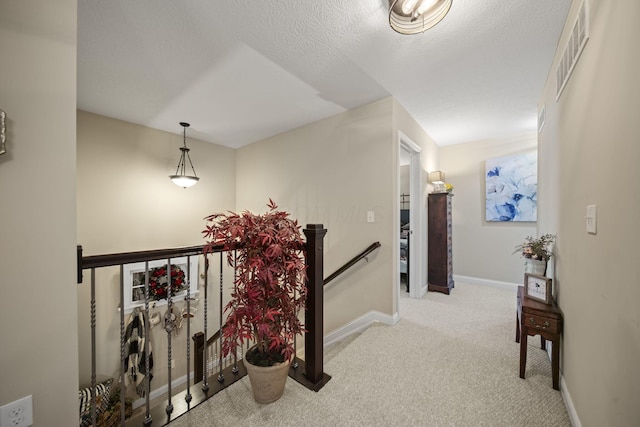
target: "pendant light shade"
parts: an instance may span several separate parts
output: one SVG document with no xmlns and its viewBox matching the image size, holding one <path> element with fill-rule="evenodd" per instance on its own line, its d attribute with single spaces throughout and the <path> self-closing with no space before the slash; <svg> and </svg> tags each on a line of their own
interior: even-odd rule
<svg viewBox="0 0 640 427">
<path fill-rule="evenodd" d="M 191 160 L 189 154 L 190 149 L 187 148 L 186 143 L 186 128 L 190 126 L 190 124 L 185 122 L 180 122 L 180 125 L 183 126 L 183 145 L 180 149 L 181 153 L 180 159 L 176 170 L 176 174 L 168 177 L 177 185 L 184 188 L 190 187 L 196 184 L 199 179 L 197 176 Z M 188 159 L 193 175 L 187 175 L 186 168 L 186 160 Z"/>
<path fill-rule="evenodd" d="M 389 23 L 392 29 L 399 33 L 408 35 L 421 33 L 431 28 L 441 21 L 447 14 L 451 8 L 452 0 L 389 0 Z"/>
</svg>

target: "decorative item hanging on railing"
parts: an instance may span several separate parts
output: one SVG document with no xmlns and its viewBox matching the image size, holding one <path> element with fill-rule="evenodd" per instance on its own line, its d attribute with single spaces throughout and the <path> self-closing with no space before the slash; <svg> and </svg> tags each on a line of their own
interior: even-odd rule
<svg viewBox="0 0 640 427">
<path fill-rule="evenodd" d="M 167 298 L 168 281 L 166 265 L 151 269 L 149 273 L 149 286 L 150 298 L 154 300 L 161 300 Z M 186 289 L 187 285 L 185 281 L 185 273 L 183 269 L 177 265 L 171 263 L 171 292 L 173 296 Z"/>
</svg>

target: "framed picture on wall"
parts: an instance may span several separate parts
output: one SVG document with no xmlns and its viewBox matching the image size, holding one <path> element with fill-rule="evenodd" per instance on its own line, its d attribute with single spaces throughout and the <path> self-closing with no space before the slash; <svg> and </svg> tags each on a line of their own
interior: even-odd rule
<svg viewBox="0 0 640 427">
<path fill-rule="evenodd" d="M 486 185 L 485 190 L 486 194 L 485 215 L 486 221 L 491 222 L 495 221 L 502 222 L 512 221 L 517 222 L 535 222 L 537 218 L 537 152 L 533 151 L 524 154 L 512 156 L 487 159 L 485 163 L 486 171 Z"/>
</svg>

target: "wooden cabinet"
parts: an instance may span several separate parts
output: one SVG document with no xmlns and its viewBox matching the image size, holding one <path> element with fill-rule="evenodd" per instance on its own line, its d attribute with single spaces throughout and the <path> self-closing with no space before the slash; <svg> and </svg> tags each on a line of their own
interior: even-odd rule
<svg viewBox="0 0 640 427">
<path fill-rule="evenodd" d="M 428 195 L 428 290 L 442 292 L 448 295 L 454 286 L 452 263 L 452 199 L 453 195 L 449 193 L 432 193 Z"/>
</svg>

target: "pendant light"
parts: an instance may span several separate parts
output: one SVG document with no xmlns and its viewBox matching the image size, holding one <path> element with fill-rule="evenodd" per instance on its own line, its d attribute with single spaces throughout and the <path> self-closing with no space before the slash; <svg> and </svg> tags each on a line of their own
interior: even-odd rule
<svg viewBox="0 0 640 427">
<path fill-rule="evenodd" d="M 177 185 L 184 188 L 190 187 L 196 184 L 199 179 L 197 176 L 191 160 L 189 154 L 190 149 L 186 145 L 186 128 L 190 126 L 190 124 L 185 122 L 180 122 L 180 124 L 183 128 L 183 145 L 180 149 L 181 153 L 180 159 L 176 170 L 176 174 L 168 177 Z M 193 173 L 193 175 L 186 175 L 186 159 L 188 159 L 190 165 Z"/>
<path fill-rule="evenodd" d="M 452 0 L 389 0 L 389 23 L 393 30 L 399 33 L 408 35 L 421 33 L 436 25 L 445 17 L 451 8 Z"/>
</svg>

